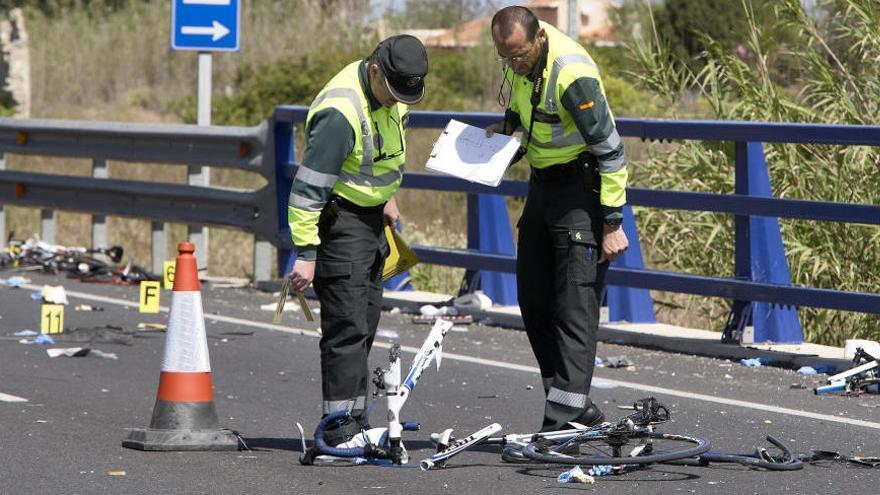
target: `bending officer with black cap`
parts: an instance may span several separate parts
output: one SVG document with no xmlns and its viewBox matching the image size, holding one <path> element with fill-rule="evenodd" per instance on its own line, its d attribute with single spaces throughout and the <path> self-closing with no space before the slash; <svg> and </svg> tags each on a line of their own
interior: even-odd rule
<svg viewBox="0 0 880 495">
<path fill-rule="evenodd" d="M 424 79 L 428 71 L 427 51 L 418 39 L 407 34 L 384 39 L 366 59 L 351 63 L 330 80 L 311 103 L 306 122 L 307 143 L 303 159 L 295 177 L 289 199 L 288 220 L 297 255 L 290 277 L 292 290 L 302 292 L 312 283 L 320 301 L 322 337 L 320 341 L 323 415 L 343 410 L 350 412 L 352 421 L 326 431 L 325 439 L 330 446 L 343 442 L 362 428 L 369 378 L 368 357 L 381 314 L 383 265 L 389 250 L 383 231 L 385 224 L 396 225 L 399 215 L 394 195 L 401 183 L 405 158 L 405 129 L 408 107 L 421 101 L 424 95 Z"/>
</svg>

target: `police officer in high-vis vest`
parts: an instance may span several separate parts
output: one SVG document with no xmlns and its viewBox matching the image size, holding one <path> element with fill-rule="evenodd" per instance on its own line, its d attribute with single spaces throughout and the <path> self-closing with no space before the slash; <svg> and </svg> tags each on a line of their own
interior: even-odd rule
<svg viewBox="0 0 880 495">
<path fill-rule="evenodd" d="M 492 37 L 503 68 L 502 100 L 506 84 L 511 88 L 504 121 L 487 128 L 487 135 L 496 132 L 509 134 L 522 129 L 522 152 L 531 166 L 528 195 L 519 224 L 517 263 L 518 298 L 527 334 L 540 367 L 546 398 L 542 431 L 564 430 L 570 420 L 591 426 L 603 421 L 603 414 L 589 397 L 596 350 L 600 295 L 607 264 L 627 248 L 628 243 L 621 226 L 627 176 L 624 149 L 607 102 L 597 66 L 582 46 L 547 23 L 540 22 L 528 8 L 513 6 L 498 11 L 492 20 Z"/>
<path fill-rule="evenodd" d="M 327 431 L 325 438 L 330 445 L 337 444 L 359 431 L 366 400 L 369 376 L 368 357 L 381 314 L 383 265 L 389 249 L 383 231 L 385 224 L 396 225 L 399 213 L 393 196 L 401 184 L 405 154 L 405 130 L 407 106 L 418 103 L 424 96 L 424 79 L 428 71 L 427 53 L 421 42 L 412 36 L 400 35 L 383 40 L 366 59 L 351 63 L 328 82 L 311 104 L 306 121 L 306 148 L 289 196 L 288 220 L 297 255 L 290 277 L 292 291 L 304 291 L 312 282 L 320 301 L 322 337 L 320 341 L 323 408 L 324 415 L 343 410 L 350 412 L 355 421 Z"/>
</svg>

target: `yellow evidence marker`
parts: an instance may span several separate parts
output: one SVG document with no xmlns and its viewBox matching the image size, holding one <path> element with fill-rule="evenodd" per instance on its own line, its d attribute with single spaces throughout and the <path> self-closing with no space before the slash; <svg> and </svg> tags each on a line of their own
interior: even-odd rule
<svg viewBox="0 0 880 495">
<path fill-rule="evenodd" d="M 41 321 L 40 326 L 42 334 L 59 334 L 63 332 L 64 326 L 64 305 L 46 304 L 41 304 Z"/>
<path fill-rule="evenodd" d="M 145 281 L 140 283 L 140 304 L 139 311 L 142 313 L 159 313 L 160 293 L 160 282 L 156 281 Z"/>
<path fill-rule="evenodd" d="M 163 266 L 163 288 L 166 290 L 172 290 L 173 288 L 175 268 L 176 266 L 176 261 L 172 260 L 173 261 L 164 261 Z"/>
</svg>

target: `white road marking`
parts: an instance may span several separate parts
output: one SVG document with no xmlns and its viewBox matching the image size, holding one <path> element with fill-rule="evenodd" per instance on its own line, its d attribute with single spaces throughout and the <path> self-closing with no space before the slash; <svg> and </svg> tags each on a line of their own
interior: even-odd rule
<svg viewBox="0 0 880 495">
<path fill-rule="evenodd" d="M 604 384 L 646 392 L 756 410 L 868 428 L 880 430 L 880 423 L 813 412 L 707 395 L 631 382 L 594 377 L 594 382 L 604 382 Z M 227 323 L 252 327 L 317 338 L 321 336 L 315 331 L 286 327 L 278 325 L 219 315 L 205 314 L 206 319 Z M 538 374 L 539 368 L 532 366 L 521 365 L 460 354 L 444 352 L 442 358 L 505 369 Z M 67 291 L 68 296 L 89 300 L 137 308 L 139 303 L 74 291 Z M 401 346 L 402 350 L 414 354 L 418 351 L 418 347 Z M 381 348 L 390 348 L 392 344 L 376 341 L 373 346 Z M 21 287 L 32 290 L 41 290 L 42 287 L 26 284 Z M 168 312 L 168 307 L 161 306 L 159 311 Z"/>
<path fill-rule="evenodd" d="M 28 402 L 28 399 L 0 392 L 0 401 L 5 402 Z"/>
</svg>

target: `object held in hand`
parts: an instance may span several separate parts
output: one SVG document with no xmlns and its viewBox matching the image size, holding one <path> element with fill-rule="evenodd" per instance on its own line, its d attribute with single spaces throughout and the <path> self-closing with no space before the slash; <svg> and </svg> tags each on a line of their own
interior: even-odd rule
<svg viewBox="0 0 880 495">
<path fill-rule="evenodd" d="M 276 306 L 275 314 L 273 318 L 273 323 L 277 324 L 281 322 L 281 317 L 286 300 L 289 293 L 291 281 L 289 277 L 285 277 L 282 286 Z M 302 292 L 298 292 L 297 294 L 299 302 L 303 310 L 305 316 L 308 321 L 314 321 L 314 317 Z"/>
</svg>

